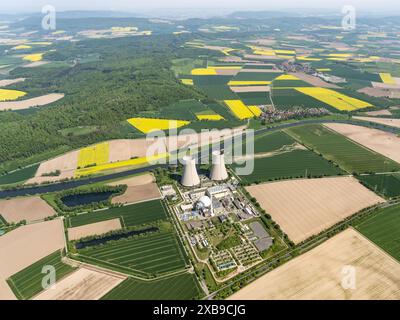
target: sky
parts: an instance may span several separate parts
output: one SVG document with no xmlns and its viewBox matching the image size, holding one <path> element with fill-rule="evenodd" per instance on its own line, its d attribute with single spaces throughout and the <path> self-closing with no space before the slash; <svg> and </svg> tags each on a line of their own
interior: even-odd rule
<svg viewBox="0 0 400 320">
<path fill-rule="evenodd" d="M 11 0 L 0 0 L 0 13 L 36 12 L 40 12 L 42 7 L 49 4 L 54 6 L 58 11 L 75 10 L 104 10 L 125 11 L 134 12 L 148 9 L 163 8 L 221 8 L 255 10 L 257 9 L 272 10 L 292 8 L 308 8 L 335 9 L 340 8 L 344 5 L 352 5 L 361 10 L 373 11 L 373 9 L 385 10 L 389 12 L 400 11 L 400 0 L 331 0 L 327 1 L 321 0 L 281 0 L 277 1 L 267 0 L 177 0 L 150 0 L 146 1 L 140 0 L 116 0 L 112 1 L 108 0 Z"/>
</svg>

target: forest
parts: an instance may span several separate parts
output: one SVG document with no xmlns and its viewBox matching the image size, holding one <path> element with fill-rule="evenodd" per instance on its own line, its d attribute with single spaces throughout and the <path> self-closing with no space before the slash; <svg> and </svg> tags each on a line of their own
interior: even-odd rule
<svg viewBox="0 0 400 320">
<path fill-rule="evenodd" d="M 196 50 L 201 54 L 201 49 L 184 50 L 181 46 L 186 41 L 185 37 L 176 38 L 170 35 L 156 35 L 151 37 L 135 37 L 112 39 L 94 39 L 75 42 L 60 42 L 54 51 L 47 53 L 45 59 L 56 62 L 53 67 L 29 68 L 17 68 L 10 73 L 12 77 L 27 77 L 25 82 L 14 85 L 15 89 L 27 91 L 29 95 L 39 95 L 54 92 L 64 93 L 65 97 L 49 107 L 44 107 L 26 112 L 16 112 L 6 111 L 0 112 L 0 174 L 42 160 L 63 152 L 104 140 L 118 138 L 132 138 L 141 134 L 125 123 L 126 119 L 135 116 L 138 112 L 156 110 L 182 99 L 205 97 L 194 88 L 182 85 L 175 77 L 170 68 L 172 59 L 192 56 Z M 97 130 L 90 130 L 85 134 L 61 134 L 61 132 L 78 130 L 83 127 L 97 128 Z"/>
</svg>

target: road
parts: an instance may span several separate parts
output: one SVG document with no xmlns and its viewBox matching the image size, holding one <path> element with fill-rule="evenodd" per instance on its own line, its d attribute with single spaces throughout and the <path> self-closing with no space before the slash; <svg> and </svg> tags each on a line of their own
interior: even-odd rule
<svg viewBox="0 0 400 320">
<path fill-rule="evenodd" d="M 160 167 L 168 167 L 164 164 L 158 164 L 141 168 L 133 169 L 122 172 L 115 173 L 89 178 L 56 183 L 46 185 L 42 185 L 6 190 L 0 190 L 0 199 L 31 195 L 39 195 L 52 192 L 56 192 L 96 183 L 114 179 L 122 178 L 127 176 L 145 172 Z M 329 120 L 313 119 L 311 120 L 303 120 L 298 122 L 288 123 L 260 129 L 255 131 L 255 135 L 263 134 L 264 133 L 283 129 L 308 124 L 337 123 L 356 124 L 379 129 L 394 133 L 398 133 L 398 129 L 374 124 L 366 123 L 368 122 L 363 123 L 350 120 Z"/>
</svg>

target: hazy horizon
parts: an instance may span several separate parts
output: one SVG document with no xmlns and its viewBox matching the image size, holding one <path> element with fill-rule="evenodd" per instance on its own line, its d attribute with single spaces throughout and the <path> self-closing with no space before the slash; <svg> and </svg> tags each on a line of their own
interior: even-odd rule
<svg viewBox="0 0 400 320">
<path fill-rule="evenodd" d="M 380 12 L 385 11 L 392 13 L 395 11 L 400 11 L 400 1 L 396 0 L 381 0 L 378 7 L 376 0 L 334 0 L 327 3 L 324 3 L 319 0 L 303 0 L 300 5 L 299 2 L 294 0 L 282 0 L 277 3 L 270 3 L 266 4 L 264 0 L 223 0 L 219 1 L 209 0 L 204 0 L 200 2 L 185 1 L 179 0 L 153 0 L 147 3 L 125 0 L 112 1 L 100 0 L 87 0 L 79 2 L 74 2 L 66 0 L 37 0 L 33 5 L 32 0 L 15 0 L 17 1 L 2 3 L 0 5 L 0 13 L 39 12 L 44 5 L 53 5 L 59 11 L 85 10 L 86 11 L 124 11 L 128 12 L 156 10 L 181 9 L 205 9 L 244 10 L 248 11 L 257 10 L 270 10 L 307 9 L 323 10 L 330 9 L 339 10 L 344 5 L 354 5 L 358 10 L 371 12 L 378 11 Z"/>
</svg>

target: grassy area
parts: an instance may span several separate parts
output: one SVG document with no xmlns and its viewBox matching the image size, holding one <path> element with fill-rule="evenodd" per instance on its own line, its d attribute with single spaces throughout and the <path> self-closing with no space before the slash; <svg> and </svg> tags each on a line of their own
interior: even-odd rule
<svg viewBox="0 0 400 320">
<path fill-rule="evenodd" d="M 196 68 L 200 68 L 205 66 L 205 61 L 201 59 L 181 58 L 179 59 L 173 59 L 172 62 L 172 66 L 171 68 L 177 76 L 178 75 L 180 74 L 185 75 L 190 74 L 192 69 Z"/>
<path fill-rule="evenodd" d="M 106 210 L 83 214 L 68 218 L 68 227 L 76 227 L 88 224 L 117 218 L 121 218 L 123 223 L 127 227 L 134 226 L 148 223 L 167 218 L 165 208 L 160 200 L 159 199 L 126 206 L 113 208 Z"/>
<path fill-rule="evenodd" d="M 371 218 L 367 219 L 356 226 L 357 230 L 395 258 L 400 261 L 400 205 L 396 205 L 391 207 L 380 210 Z"/>
<path fill-rule="evenodd" d="M 390 198 L 400 196 L 400 176 L 397 174 L 382 174 L 378 175 L 367 175 L 359 176 L 358 179 L 365 185 L 372 190 Z"/>
<path fill-rule="evenodd" d="M 68 128 L 60 130 L 59 131 L 62 135 L 66 137 L 71 136 L 75 137 L 78 136 L 86 135 L 97 131 L 99 127 L 95 126 L 80 126 L 78 127 Z"/>
<path fill-rule="evenodd" d="M 396 170 L 400 170 L 400 165 L 393 161 L 379 154 L 373 152 L 351 141 L 345 137 L 326 128 L 320 125 L 306 125 L 303 126 L 292 128 L 285 130 L 290 134 L 303 143 L 314 149 L 320 153 L 326 158 L 335 162 L 348 172 L 360 173 L 377 172 L 387 172 Z"/>
<path fill-rule="evenodd" d="M 108 243 L 99 246 L 89 247 L 78 251 L 79 255 L 79 259 L 94 264 L 132 274 L 149 278 L 166 273 L 182 269 L 187 265 L 187 259 L 180 243 L 176 236 L 170 232 L 164 232 L 160 233 L 138 237 L 135 237 Z"/>
<path fill-rule="evenodd" d="M 42 268 L 45 266 L 54 266 L 56 273 L 56 279 L 57 281 L 74 270 L 76 270 L 72 267 L 63 263 L 61 260 L 62 256 L 60 251 L 57 251 L 52 254 L 40 260 L 28 267 L 22 270 L 6 280 L 10 287 L 18 299 L 25 300 L 31 298 L 42 291 L 43 291 L 42 282 L 43 277 L 48 273 L 42 273 Z"/>
<path fill-rule="evenodd" d="M 25 182 L 27 180 L 35 176 L 37 170 L 39 166 L 39 164 L 35 164 L 35 165 L 30 166 L 13 172 L 5 175 L 0 176 L 0 185 L 5 185 L 19 183 Z"/>
<path fill-rule="evenodd" d="M 105 295 L 101 300 L 185 300 L 197 298 L 202 294 L 201 290 L 194 275 L 186 273 L 164 279 L 145 282 L 129 278 L 116 287 Z"/>
<path fill-rule="evenodd" d="M 323 158 L 308 150 L 297 150 L 289 152 L 283 153 L 274 156 L 262 158 L 258 158 L 254 160 L 254 169 L 250 175 L 241 175 L 240 178 L 247 183 L 254 183 L 280 179 L 298 178 L 308 176 L 313 177 L 338 175 L 343 173 L 342 170 Z M 232 166 L 234 169 L 245 166 L 243 164 L 235 164 Z"/>
</svg>

